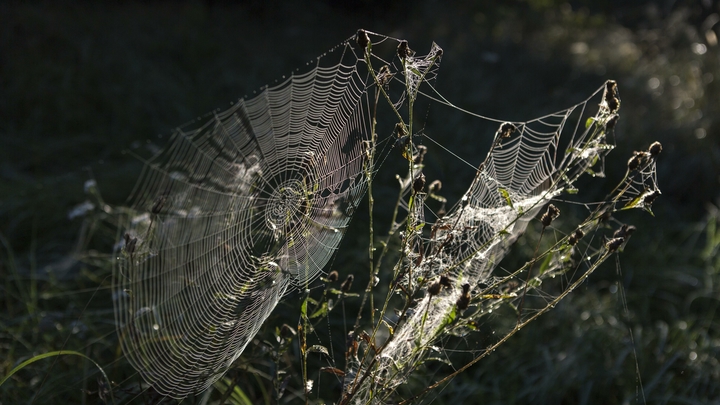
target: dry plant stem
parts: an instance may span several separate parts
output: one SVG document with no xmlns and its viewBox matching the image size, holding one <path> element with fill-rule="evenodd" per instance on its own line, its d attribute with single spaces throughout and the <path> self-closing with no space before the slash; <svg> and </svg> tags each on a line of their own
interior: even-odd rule
<svg viewBox="0 0 720 405">
<path fill-rule="evenodd" d="M 379 99 L 379 92 L 376 88 L 375 97 L 375 101 L 371 125 L 371 138 L 367 153 L 368 162 L 366 163 L 365 170 L 366 176 L 368 180 L 368 192 L 369 230 L 369 244 L 368 248 L 369 262 L 369 280 L 362 299 L 354 327 L 355 330 L 359 327 L 363 309 L 369 295 L 370 303 L 370 313 L 371 323 L 375 325 L 375 319 L 374 296 L 372 292 L 374 285 L 375 274 L 374 253 L 375 249 L 374 242 L 374 227 L 373 223 L 374 201 L 372 185 L 373 181 L 372 171 L 374 166 L 374 161 L 376 146 L 376 127 L 377 107 Z"/>
<path fill-rule="evenodd" d="M 370 375 L 373 366 L 381 352 L 392 340 L 392 334 L 377 352 L 372 360 L 365 369 L 365 371 L 358 381 L 359 374 L 356 376 L 351 389 L 346 395 L 341 403 L 347 403 L 352 397 L 356 388 L 362 385 L 363 381 Z M 390 299 L 398 287 L 404 291 L 405 295 L 405 305 L 397 325 L 403 321 L 405 314 L 411 303 L 411 299 L 414 294 L 414 288 L 409 291 L 396 281 L 392 287 L 388 293 L 381 313 L 385 313 L 389 304 Z M 400 274 L 400 268 L 405 256 L 413 226 L 413 216 L 409 211 L 406 220 L 406 237 L 401 248 L 401 256 L 396 267 L 396 271 L 393 272 L 393 277 L 397 280 Z M 412 142 L 413 133 L 412 129 L 414 98 L 417 94 L 413 95 L 411 94 L 408 98 L 409 109 L 408 128 L 409 139 L 408 148 L 412 148 Z M 388 95 L 380 85 L 369 61 L 369 52 L 366 52 L 366 60 L 372 75 L 391 107 L 396 113 L 403 124 L 401 115 L 393 105 Z M 414 161 L 412 158 L 412 149 L 407 153 L 411 157 L 408 163 L 410 184 L 414 178 Z M 400 190 L 392 222 L 394 225 L 400 203 L 404 190 Z M 380 261 L 388 249 L 388 245 L 386 244 L 380 256 L 377 268 L 379 269 Z M 374 339 L 380 326 L 379 323 L 374 327 L 371 339 Z M 412 263 L 410 263 L 408 269 L 408 279 L 412 280 Z M 417 193 L 412 189 L 411 197 L 414 202 Z M 360 363 L 362 365 L 369 354 L 368 350 Z M 408 76 L 406 74 L 406 89 L 410 88 Z M 402 59 L 403 66 L 404 70 L 406 59 Z M 432 63 L 434 64 L 437 58 L 433 58 Z M 421 78 L 421 82 L 425 77 L 424 73 Z M 374 277 L 373 273 L 370 277 Z"/>
<path fill-rule="evenodd" d="M 307 292 L 303 303 L 304 309 L 301 315 L 301 324 L 298 325 L 298 335 L 301 354 L 302 368 L 303 390 L 306 405 L 309 401 L 309 394 L 306 388 L 308 379 L 307 364 L 307 336 L 306 331 L 308 323 L 307 310 L 307 300 L 308 296 Z"/>
<path fill-rule="evenodd" d="M 449 381 L 472 366 L 491 353 L 498 347 L 505 342 L 522 328 L 553 308 L 561 300 L 580 285 L 608 258 L 611 252 L 607 251 L 577 280 L 573 283 L 557 297 L 551 301 L 545 306 L 526 320 L 520 323 L 499 341 L 485 349 L 485 351 L 479 356 L 444 378 L 431 385 L 419 393 L 399 403 L 399 405 L 406 405 L 417 399 L 434 389 Z"/>
<path fill-rule="evenodd" d="M 373 210 L 372 181 L 372 176 L 368 176 L 368 184 L 370 224 L 370 240 L 369 244 L 370 266 L 370 274 L 369 283 L 360 306 L 356 320 L 355 327 L 358 327 L 367 298 L 368 293 L 370 295 L 371 305 L 371 316 L 374 325 L 374 299 L 371 293 L 374 279 L 382 262 L 382 259 L 388 249 L 388 244 L 386 242 L 378 260 L 377 266 L 373 264 L 374 253 L 373 222 L 372 224 Z M 382 93 L 387 102 L 402 124 L 404 125 L 404 121 L 400 112 L 396 109 L 389 96 L 380 82 L 372 65 L 371 58 L 371 43 L 364 49 L 364 59 L 368 69 L 376 85 L 376 95 L 373 115 L 372 120 L 372 136 L 370 152 L 370 159 L 374 162 L 375 144 L 376 137 L 375 133 L 377 112 L 377 107 L 379 99 L 379 94 Z M 391 223 L 395 223 L 400 202 L 402 198 L 402 190 L 396 204 Z M 392 236 L 395 231 L 391 228 L 388 236 Z"/>
</svg>

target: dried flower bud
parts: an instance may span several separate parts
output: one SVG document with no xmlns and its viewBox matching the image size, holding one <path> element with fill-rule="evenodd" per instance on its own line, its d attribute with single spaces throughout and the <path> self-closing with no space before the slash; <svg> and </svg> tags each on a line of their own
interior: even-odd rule
<svg viewBox="0 0 720 405">
<path fill-rule="evenodd" d="M 414 181 L 413 184 L 413 189 L 416 194 L 422 192 L 424 188 L 425 182 L 425 175 L 421 173 L 420 174 Z"/>
<path fill-rule="evenodd" d="M 441 286 L 440 282 L 435 282 L 428 287 L 428 292 L 431 296 L 435 296 L 439 294 L 441 290 Z"/>
<path fill-rule="evenodd" d="M 605 245 L 609 252 L 613 252 L 617 250 L 624 242 L 626 238 L 618 237 L 617 238 L 613 238 L 606 241 Z"/>
<path fill-rule="evenodd" d="M 509 138 L 513 132 L 517 129 L 516 126 L 509 122 L 504 122 L 503 125 L 502 123 L 496 133 L 496 138 Z"/>
<path fill-rule="evenodd" d="M 452 285 L 449 277 L 445 275 L 441 275 L 440 278 L 439 283 L 443 286 L 447 288 L 451 288 Z"/>
<path fill-rule="evenodd" d="M 347 293 L 351 289 L 354 278 L 355 277 L 351 274 L 347 276 L 346 280 L 342 283 L 340 288 L 342 292 Z"/>
<path fill-rule="evenodd" d="M 330 282 L 334 282 L 338 280 L 339 276 L 338 272 L 335 269 L 328 274 L 327 280 Z"/>
<path fill-rule="evenodd" d="M 356 40 L 361 49 L 366 49 L 370 42 L 370 40 L 368 36 L 366 31 L 360 28 L 357 32 L 356 36 Z"/>
<path fill-rule="evenodd" d="M 456 302 L 456 304 L 459 310 L 464 310 L 468 307 L 471 300 L 470 291 L 470 284 L 466 283 L 462 285 L 462 293 L 461 295 Z"/>
<path fill-rule="evenodd" d="M 550 204 L 547 209 L 546 213 L 543 214 L 541 218 L 541 222 L 544 228 L 545 227 L 549 227 L 552 222 L 552 221 L 558 217 L 560 213 L 559 209 L 552 204 Z"/>
<path fill-rule="evenodd" d="M 645 152 L 635 151 L 633 155 L 628 162 L 628 169 L 631 171 L 638 169 L 640 167 L 645 165 L 649 157 L 649 153 Z"/>
<path fill-rule="evenodd" d="M 648 151 L 650 155 L 654 158 L 662 152 L 662 147 L 661 143 L 656 141 L 657 142 L 652 143 L 649 148 Z"/>
<path fill-rule="evenodd" d="M 396 123 L 395 130 L 395 132 L 398 138 L 401 138 L 408 135 L 408 132 L 404 124 L 402 123 Z"/>
<path fill-rule="evenodd" d="M 569 244 L 573 246 L 577 244 L 580 239 L 584 236 L 584 232 L 580 229 L 576 229 L 573 234 L 569 237 L 568 242 Z"/>
<path fill-rule="evenodd" d="M 405 59 L 410 56 L 411 56 L 412 51 L 410 49 L 406 40 L 402 40 L 399 44 L 397 50 L 398 55 L 401 59 Z"/>
<path fill-rule="evenodd" d="M 618 110 L 620 103 L 617 92 L 617 83 L 613 80 L 608 80 L 605 86 L 605 90 L 603 96 L 603 102 L 608 108 L 609 112 L 614 113 Z"/>
<path fill-rule="evenodd" d="M 636 227 L 632 225 L 623 224 L 619 229 L 614 232 L 613 237 L 614 238 L 625 238 L 625 239 L 631 235 L 636 229 Z"/>
</svg>

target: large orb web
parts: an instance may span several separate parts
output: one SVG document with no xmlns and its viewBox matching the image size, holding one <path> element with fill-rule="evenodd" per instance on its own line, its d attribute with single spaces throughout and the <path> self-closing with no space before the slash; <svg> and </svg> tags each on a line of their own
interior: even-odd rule
<svg viewBox="0 0 720 405">
<path fill-rule="evenodd" d="M 238 357 L 291 285 L 305 286 L 318 276 L 333 254 L 365 189 L 365 142 L 369 137 L 369 124 L 364 75 L 358 73 L 359 60 L 348 43 L 321 58 L 310 72 L 296 75 L 250 99 L 240 101 L 226 111 L 216 113 L 196 130 L 177 130 L 167 147 L 147 163 L 134 193 L 131 210 L 121 225 L 124 246 L 114 268 L 115 315 L 123 351 L 144 379 L 163 395 L 180 398 L 203 391 L 221 376 Z"/>
</svg>

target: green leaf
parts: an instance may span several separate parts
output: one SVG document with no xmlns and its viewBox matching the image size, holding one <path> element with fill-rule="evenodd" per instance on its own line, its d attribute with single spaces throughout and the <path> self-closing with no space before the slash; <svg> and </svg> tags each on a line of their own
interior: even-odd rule
<svg viewBox="0 0 720 405">
<path fill-rule="evenodd" d="M 586 120 L 585 127 L 586 129 L 590 127 L 593 123 L 596 120 L 592 117 L 591 117 Z"/>
<path fill-rule="evenodd" d="M 319 318 L 317 317 L 325 316 L 328 312 L 328 304 L 327 302 L 323 302 L 319 309 L 318 309 L 310 315 L 310 319 Z"/>
<path fill-rule="evenodd" d="M 14 368 L 5 376 L 0 381 L 0 387 L 14 374 L 28 365 L 40 360 L 51 357 L 63 355 L 73 355 L 78 356 L 90 361 L 98 368 L 110 387 L 111 388 L 111 383 L 104 370 L 93 360 L 89 357 L 81 353 L 70 350 L 60 350 L 37 355 L 23 362 Z M 113 404 L 115 403 L 114 397 L 111 389 L 110 390 L 110 394 Z"/>
<path fill-rule="evenodd" d="M 247 396 L 238 385 L 232 386 L 233 382 L 228 378 L 226 377 L 222 379 L 215 382 L 214 386 L 218 391 L 223 393 L 232 387 L 232 393 L 230 397 L 231 401 L 230 403 L 236 404 L 251 405 L 252 401 Z"/>
<path fill-rule="evenodd" d="M 549 268 L 551 260 L 555 252 L 551 252 L 547 254 L 540 267 L 539 274 L 542 275 Z"/>
<path fill-rule="evenodd" d="M 307 316 L 307 305 L 308 297 L 306 297 L 303 301 L 301 305 L 301 312 L 302 318 L 306 318 Z"/>
<path fill-rule="evenodd" d="M 500 188 L 498 189 L 501 195 L 506 201 L 510 207 L 514 209 L 510 196 L 509 192 L 505 189 L 504 188 Z"/>
<path fill-rule="evenodd" d="M 332 289 L 330 289 L 326 290 L 331 294 L 338 295 L 338 296 L 342 295 L 346 297 L 359 297 L 359 294 L 357 293 L 353 293 L 347 292 L 345 293 L 339 290 L 330 288 Z"/>
<path fill-rule="evenodd" d="M 626 204 L 621 210 L 626 210 L 638 207 L 641 203 L 644 197 L 642 194 Z"/>
<path fill-rule="evenodd" d="M 578 193 L 580 191 L 577 188 L 573 187 L 568 187 L 564 190 L 569 194 L 571 194 L 573 195 Z"/>
<path fill-rule="evenodd" d="M 453 306 L 451 311 L 447 314 L 440 327 L 441 329 L 446 326 L 452 324 L 455 320 L 457 316 L 457 306 Z"/>
</svg>

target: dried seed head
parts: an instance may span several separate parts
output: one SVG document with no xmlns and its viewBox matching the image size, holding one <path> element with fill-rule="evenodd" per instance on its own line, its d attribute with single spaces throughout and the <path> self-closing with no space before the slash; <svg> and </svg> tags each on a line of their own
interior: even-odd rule
<svg viewBox="0 0 720 405">
<path fill-rule="evenodd" d="M 468 308 L 470 301 L 470 297 L 464 295 L 460 297 L 457 299 L 456 304 L 459 310 L 464 310 Z"/>
<path fill-rule="evenodd" d="M 458 309 L 463 310 L 467 309 L 471 300 L 470 291 L 470 284 L 466 283 L 462 285 L 462 293 L 461 295 L 456 302 Z"/>
<path fill-rule="evenodd" d="M 412 55 L 412 50 L 409 48 L 408 43 L 406 40 L 402 40 L 399 44 L 397 50 L 398 55 L 401 59 L 405 59 L 410 56 Z"/>
<path fill-rule="evenodd" d="M 391 80 L 394 76 L 394 74 L 390 71 L 390 67 L 387 65 L 383 65 L 379 70 L 377 75 L 377 79 L 380 85 L 387 89 L 387 86 Z"/>
<path fill-rule="evenodd" d="M 506 139 L 504 138 L 509 138 L 513 132 L 517 129 L 515 125 L 509 122 L 503 122 L 505 123 L 501 124 L 497 132 L 496 133 L 496 137 L 499 138 Z"/>
<path fill-rule="evenodd" d="M 408 135 L 407 129 L 403 123 L 396 123 L 395 130 L 395 132 L 398 138 L 401 138 Z"/>
<path fill-rule="evenodd" d="M 617 238 L 613 238 L 606 241 L 605 245 L 609 252 L 614 252 L 624 243 L 625 239 L 626 238 L 618 237 Z"/>
<path fill-rule="evenodd" d="M 632 171 L 637 169 L 645 165 L 648 160 L 649 156 L 649 152 L 639 151 L 635 151 L 633 155 L 629 160 L 627 165 L 629 170 Z"/>
<path fill-rule="evenodd" d="M 335 269 L 328 274 L 327 280 L 330 282 L 334 282 L 338 280 L 339 276 L 338 272 Z"/>
<path fill-rule="evenodd" d="M 340 288 L 342 292 L 347 293 L 351 289 L 354 278 L 355 277 L 351 274 L 347 276 L 346 280 L 342 283 Z"/>
<path fill-rule="evenodd" d="M 568 242 L 569 244 L 573 246 L 577 244 L 580 239 L 584 236 L 584 232 L 580 229 L 576 229 L 573 234 L 569 237 Z"/>
<path fill-rule="evenodd" d="M 413 189 L 416 194 L 422 192 L 424 188 L 425 184 L 425 175 L 421 173 L 420 174 L 414 181 L 413 184 Z"/>
<path fill-rule="evenodd" d="M 657 142 L 652 143 L 649 148 L 648 151 L 650 155 L 654 158 L 662 152 L 662 147 L 661 143 L 656 141 Z"/>
<path fill-rule="evenodd" d="M 451 288 L 451 282 L 449 277 L 445 275 L 442 275 L 440 278 L 439 283 L 443 286 L 447 288 Z"/>
<path fill-rule="evenodd" d="M 543 227 L 549 227 L 552 222 L 555 219 L 559 216 L 560 212 L 560 210 L 552 204 L 551 203 L 548 207 L 546 212 L 542 215 L 541 220 Z"/>
<path fill-rule="evenodd" d="M 361 49 L 366 49 L 370 42 L 370 40 L 368 36 L 366 31 L 360 28 L 357 32 L 356 36 L 356 40 Z"/>
<path fill-rule="evenodd" d="M 604 92 L 603 97 L 603 102 L 608 109 L 610 113 L 614 113 L 618 110 L 620 103 L 618 96 L 617 83 L 613 80 L 608 80 L 606 83 Z"/>
<path fill-rule="evenodd" d="M 636 227 L 632 225 L 623 224 L 620 228 L 615 231 L 613 235 L 613 238 L 623 238 L 625 239 L 631 235 L 636 229 Z"/>
<path fill-rule="evenodd" d="M 431 296 L 435 296 L 439 294 L 441 290 L 442 284 L 441 286 L 440 282 L 435 282 L 428 287 L 428 292 Z"/>
</svg>

